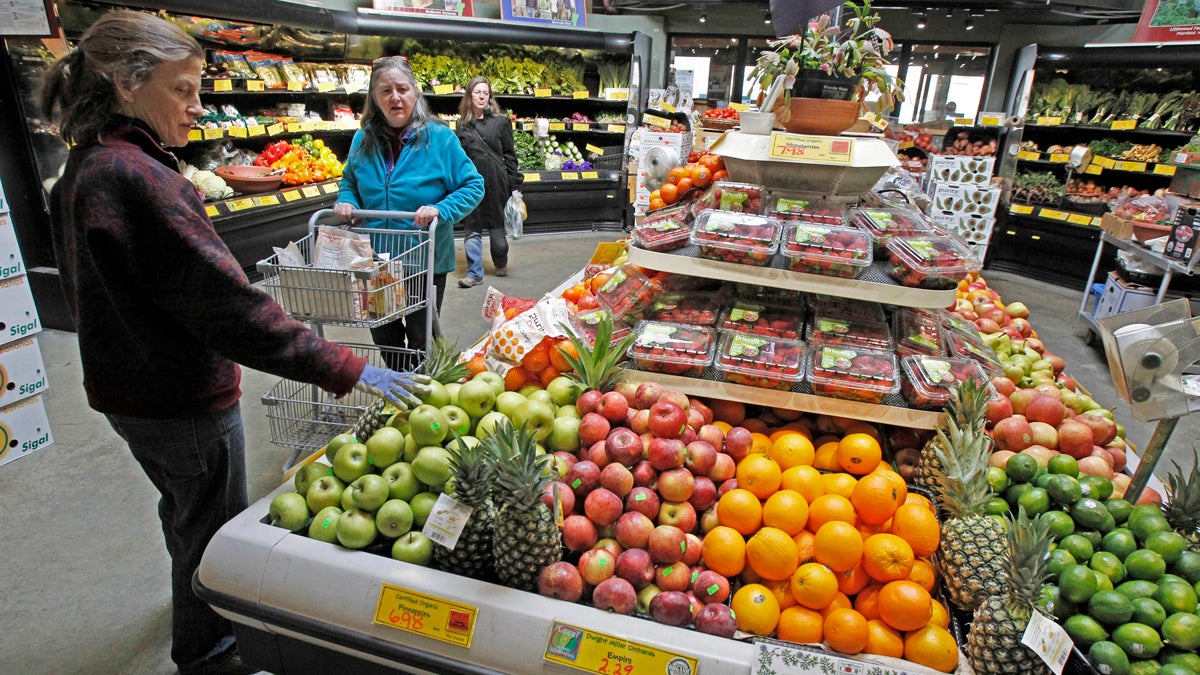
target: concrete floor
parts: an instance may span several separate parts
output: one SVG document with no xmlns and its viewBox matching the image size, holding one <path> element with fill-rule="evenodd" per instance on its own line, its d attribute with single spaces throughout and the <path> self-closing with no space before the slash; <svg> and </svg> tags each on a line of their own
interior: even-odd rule
<svg viewBox="0 0 1200 675">
<path fill-rule="evenodd" d="M 55 444 L 0 469 L 0 526 L 3 569 L 0 573 L 0 660 L 6 673 L 91 673 L 138 674 L 175 672 L 169 658 L 168 562 L 156 517 L 157 494 L 128 452 L 101 416 L 87 408 L 83 394 L 75 335 L 51 330 L 38 336 L 51 383 L 45 396 Z M 1021 299 L 1032 308 L 1032 321 L 1048 346 L 1066 360 L 1069 371 L 1103 404 L 1114 406 L 1117 419 L 1127 425 L 1129 439 L 1140 448 L 1149 440 L 1153 426 L 1134 422 L 1114 393 L 1102 349 L 1084 346 L 1086 327 L 1076 316 L 1080 295 L 1076 290 L 1051 286 L 1004 273 L 985 274 L 1007 301 Z M 597 243 L 619 238 L 613 231 L 530 237 L 513 243 L 510 277 L 485 281 L 508 293 L 536 298 L 585 265 Z M 280 484 L 282 468 L 292 452 L 272 445 L 260 396 L 278 380 L 261 372 L 244 372 L 242 412 L 246 423 L 249 495 L 253 502 Z M 479 312 L 487 284 L 464 290 L 456 287 L 458 276 L 451 276 L 444 305 L 445 332 L 466 347 L 488 329 Z M 1159 468 L 1160 476 L 1175 460 L 1190 467 L 1192 447 L 1200 443 L 1200 415 L 1182 420 Z M 330 330 L 333 339 L 370 342 L 364 331 Z M 465 269 L 460 247 L 459 271 Z"/>
</svg>

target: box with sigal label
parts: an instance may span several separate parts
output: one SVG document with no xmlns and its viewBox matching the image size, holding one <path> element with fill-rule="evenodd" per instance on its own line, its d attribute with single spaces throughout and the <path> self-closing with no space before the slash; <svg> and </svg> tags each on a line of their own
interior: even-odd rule
<svg viewBox="0 0 1200 675">
<path fill-rule="evenodd" d="M 18 244 L 14 226 L 10 214 L 0 213 L 0 281 L 25 274 L 26 270 Z"/>
<path fill-rule="evenodd" d="M 53 440 L 47 414 L 42 396 L 32 396 L 5 407 L 0 407 L 0 465 L 6 464 L 52 444 Z"/>
<path fill-rule="evenodd" d="M 27 278 L 23 275 L 6 280 L 0 280 L 0 344 L 4 344 L 27 337 L 41 331 L 42 327 Z"/>
<path fill-rule="evenodd" d="M 45 391 L 49 385 L 44 364 L 36 336 L 0 346 L 0 407 L 9 405 L 23 399 Z"/>
</svg>

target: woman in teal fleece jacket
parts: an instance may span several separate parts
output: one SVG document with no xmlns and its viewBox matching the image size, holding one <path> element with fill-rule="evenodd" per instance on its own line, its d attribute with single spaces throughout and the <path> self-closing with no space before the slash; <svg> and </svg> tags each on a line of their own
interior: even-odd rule
<svg viewBox="0 0 1200 675">
<path fill-rule="evenodd" d="M 397 55 L 374 62 L 361 130 L 354 136 L 333 212 L 346 220 L 354 209 L 402 211 L 416 212 L 414 220 L 366 220 L 361 227 L 409 230 L 424 228 L 436 217 L 434 268 L 437 310 L 441 308 L 447 276 L 456 266 L 452 226 L 476 208 L 484 196 L 484 181 L 450 129 L 436 120 L 422 96 L 407 60 Z M 425 309 L 371 331 L 376 345 L 426 350 Z M 416 237 L 379 237 L 373 242 L 377 251 L 400 254 L 416 245 Z M 425 270 L 426 259 L 404 261 Z"/>
</svg>

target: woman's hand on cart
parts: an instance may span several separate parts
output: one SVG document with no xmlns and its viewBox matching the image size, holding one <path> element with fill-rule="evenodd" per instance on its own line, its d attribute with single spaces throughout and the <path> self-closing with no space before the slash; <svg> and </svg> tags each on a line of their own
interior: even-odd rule
<svg viewBox="0 0 1200 675">
<path fill-rule="evenodd" d="M 364 368 L 356 388 L 362 391 L 385 398 L 403 410 L 422 404 L 419 395 L 429 393 L 430 376 L 407 372 L 400 372 L 367 364 Z"/>
<path fill-rule="evenodd" d="M 427 227 L 433 221 L 439 217 L 439 212 L 435 206 L 425 205 L 418 208 L 415 213 L 414 224 L 418 227 Z"/>
<path fill-rule="evenodd" d="M 352 214 L 355 209 L 352 204 L 345 202 L 339 202 L 332 205 L 332 210 L 335 216 L 346 221 L 353 222 Z"/>
</svg>

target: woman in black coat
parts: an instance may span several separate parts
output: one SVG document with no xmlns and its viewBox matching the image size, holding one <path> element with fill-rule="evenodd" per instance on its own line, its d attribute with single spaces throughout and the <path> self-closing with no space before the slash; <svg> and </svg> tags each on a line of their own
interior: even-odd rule
<svg viewBox="0 0 1200 675">
<path fill-rule="evenodd" d="M 510 121 L 500 111 L 491 94 L 490 80 L 479 75 L 470 81 L 460 103 L 457 134 L 464 149 L 485 181 L 485 196 L 479 206 L 462 220 L 467 233 L 464 246 L 468 265 L 467 276 L 458 282 L 459 288 L 468 288 L 482 283 L 484 273 L 482 261 L 482 239 L 484 231 L 488 233 L 490 253 L 496 276 L 507 276 L 508 248 L 504 225 L 504 209 L 512 191 L 518 188 L 522 181 L 515 152 Z"/>
</svg>

